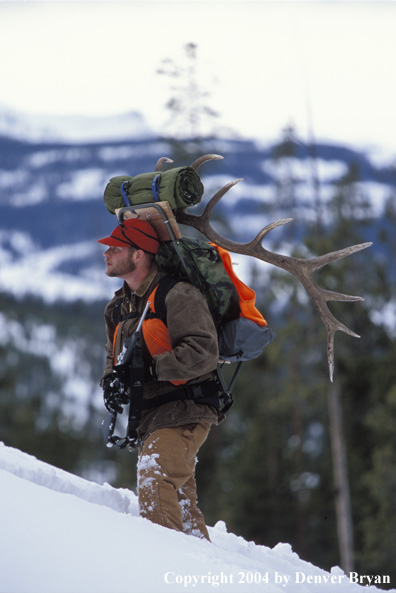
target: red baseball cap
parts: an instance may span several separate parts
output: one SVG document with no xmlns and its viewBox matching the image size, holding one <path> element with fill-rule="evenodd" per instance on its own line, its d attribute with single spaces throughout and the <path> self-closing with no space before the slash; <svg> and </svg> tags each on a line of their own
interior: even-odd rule
<svg viewBox="0 0 396 593">
<path fill-rule="evenodd" d="M 110 236 L 97 241 L 100 243 L 111 246 L 121 246 L 130 245 L 153 254 L 157 254 L 160 243 L 157 233 L 149 222 L 136 218 L 129 218 L 120 223 L 113 231 Z"/>
</svg>

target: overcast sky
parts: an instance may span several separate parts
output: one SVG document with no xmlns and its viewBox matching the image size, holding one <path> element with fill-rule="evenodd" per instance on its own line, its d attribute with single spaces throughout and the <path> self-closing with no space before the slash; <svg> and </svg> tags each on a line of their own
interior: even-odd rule
<svg viewBox="0 0 396 593">
<path fill-rule="evenodd" d="M 0 2 L 0 105 L 23 111 L 44 114 L 71 114 L 108 115 L 140 110 L 150 125 L 158 129 L 167 119 L 164 106 L 169 97 L 169 81 L 155 72 L 165 57 L 181 63 L 184 44 L 192 42 L 198 45 L 198 79 L 202 89 L 210 92 L 208 103 L 222 113 L 222 122 L 246 137 L 268 140 L 278 138 L 285 125 L 292 124 L 301 138 L 306 139 L 311 126 L 317 139 L 328 139 L 354 144 L 383 146 L 396 153 L 395 141 L 396 69 L 396 2 L 366 1 L 266 1 L 254 0 L 213 2 L 209 1 L 110 1 L 56 1 L 38 2 L 24 1 Z"/>
</svg>

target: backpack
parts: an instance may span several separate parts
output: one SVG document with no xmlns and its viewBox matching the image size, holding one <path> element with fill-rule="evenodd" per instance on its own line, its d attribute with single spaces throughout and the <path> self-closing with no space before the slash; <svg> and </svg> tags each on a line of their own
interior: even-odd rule
<svg viewBox="0 0 396 593">
<path fill-rule="evenodd" d="M 229 251 L 209 242 L 185 237 L 176 241 L 162 242 L 156 258 L 159 268 L 177 279 L 188 281 L 199 289 L 206 299 L 218 333 L 219 361 L 216 370 L 222 404 L 221 413 L 226 413 L 233 404 L 232 391 L 243 363 L 258 357 L 269 343 L 275 338 L 274 332 L 268 327 L 267 322 L 255 306 L 255 292 L 238 278 L 234 271 Z M 166 315 L 165 301 L 167 290 L 161 290 L 155 302 L 155 309 L 158 315 L 165 319 Z M 223 364 L 237 363 L 236 368 L 227 386 L 222 371 Z"/>
<path fill-rule="evenodd" d="M 174 277 L 186 280 L 198 288 L 205 297 L 218 334 L 220 360 L 227 362 L 242 362 L 256 358 L 262 353 L 264 349 L 275 337 L 273 331 L 267 326 L 267 322 L 255 306 L 255 292 L 238 278 L 234 270 L 229 252 L 212 243 L 208 243 L 202 240 L 184 237 L 176 242 L 162 242 L 156 258 L 157 265 L 161 270 Z M 157 304 L 156 310 L 160 309 L 162 304 Z"/>
</svg>

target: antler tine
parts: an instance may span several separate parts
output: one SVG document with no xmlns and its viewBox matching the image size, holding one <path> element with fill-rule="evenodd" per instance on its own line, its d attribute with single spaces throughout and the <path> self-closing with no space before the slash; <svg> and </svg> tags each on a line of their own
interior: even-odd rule
<svg viewBox="0 0 396 593">
<path fill-rule="evenodd" d="M 329 377 L 331 382 L 333 382 L 334 376 L 334 370 L 335 366 L 334 359 L 334 346 L 335 330 L 332 331 L 328 330 L 327 345 L 327 356 L 329 372 Z M 357 336 L 355 337 L 359 337 L 361 336 Z"/>
<path fill-rule="evenodd" d="M 336 331 L 341 331 L 355 338 L 361 337 L 351 330 L 334 317 L 327 305 L 327 301 L 353 302 L 364 301 L 363 297 L 347 295 L 327 290 L 319 287 L 314 281 L 312 277 L 314 269 L 310 268 L 311 260 L 302 260 L 296 259 L 295 263 L 300 265 L 300 270 L 288 270 L 300 280 L 318 311 L 327 331 L 327 358 L 329 371 L 330 381 L 333 382 L 334 372 L 334 340 Z"/>
<path fill-rule="evenodd" d="M 204 210 L 202 214 L 202 218 L 208 219 L 212 211 L 221 199 L 230 189 L 241 181 L 243 181 L 243 178 L 239 178 L 235 180 L 226 184 L 219 190 L 216 193 L 209 201 Z"/>
<path fill-rule="evenodd" d="M 328 264 L 353 254 L 354 253 L 364 249 L 372 245 L 372 241 L 352 246 L 333 252 L 308 260 L 313 271 L 317 270 Z"/>
<path fill-rule="evenodd" d="M 264 237 L 266 236 L 274 229 L 285 224 L 287 224 L 293 220 L 292 218 L 288 218 L 286 219 L 282 219 L 278 221 L 276 221 L 268 225 L 261 230 L 253 240 L 250 244 L 257 244 L 261 243 Z"/>
<path fill-rule="evenodd" d="M 167 157 L 161 157 L 157 162 L 155 167 L 154 170 L 156 172 L 162 171 L 163 165 L 166 163 L 171 163 L 175 162 L 171 159 Z"/>
<path fill-rule="evenodd" d="M 334 376 L 334 344 L 335 334 L 337 330 L 342 331 L 347 334 L 351 336 L 356 338 L 360 338 L 360 336 L 348 328 L 340 322 L 332 315 L 328 309 L 327 310 L 329 319 L 333 323 L 325 323 L 327 330 L 327 357 L 329 372 L 330 381 L 333 382 Z M 362 302 L 365 299 L 359 298 Z"/>
<path fill-rule="evenodd" d="M 204 163 L 210 160 L 222 160 L 224 157 L 220 155 L 213 154 L 209 154 L 200 157 L 193 162 L 190 166 L 196 172 L 198 168 Z"/>
<path fill-rule="evenodd" d="M 209 220 L 211 212 L 215 206 L 229 189 L 238 183 L 240 179 L 227 184 L 216 193 L 208 203 L 202 214 L 198 216 L 188 213 L 185 209 L 177 211 L 176 218 L 179 223 L 191 226 L 198 230 L 210 240 L 226 250 L 239 254 L 251 256 L 280 268 L 294 275 L 301 283 L 307 292 L 316 308 L 327 330 L 327 356 L 330 378 L 333 382 L 334 370 L 334 339 L 336 331 L 342 331 L 354 337 L 360 337 L 336 319 L 327 307 L 327 301 L 339 301 L 348 302 L 363 301 L 363 297 L 345 295 L 341 293 L 330 291 L 319 287 L 313 279 L 313 273 L 324 266 L 368 247 L 373 243 L 364 243 L 352 246 L 311 259 L 301 259 L 272 252 L 265 249 L 262 245 L 262 240 L 274 229 L 293 220 L 289 219 L 283 219 L 272 223 L 263 228 L 250 243 L 239 243 L 223 237 L 213 229 Z"/>
</svg>

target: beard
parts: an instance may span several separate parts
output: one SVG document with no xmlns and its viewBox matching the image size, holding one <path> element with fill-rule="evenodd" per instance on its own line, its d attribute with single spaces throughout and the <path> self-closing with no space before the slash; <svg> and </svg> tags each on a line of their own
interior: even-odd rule
<svg viewBox="0 0 396 593">
<path fill-rule="evenodd" d="M 109 277 L 122 277 L 132 272 L 136 269 L 136 264 L 132 261 L 132 257 L 133 253 L 130 253 L 125 261 L 117 262 L 112 264 L 110 268 L 105 271 L 106 275 Z"/>
</svg>

